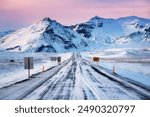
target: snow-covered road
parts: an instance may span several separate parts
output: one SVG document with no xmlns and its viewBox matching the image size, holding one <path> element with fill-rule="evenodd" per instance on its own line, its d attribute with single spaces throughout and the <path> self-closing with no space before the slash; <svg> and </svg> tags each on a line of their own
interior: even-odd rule
<svg viewBox="0 0 150 117">
<path fill-rule="evenodd" d="M 44 72 L 33 75 L 32 78 L 28 79 L 24 81 L 20 82 L 14 84 L 0 89 L 0 99 L 31 99 L 52 100 L 82 100 L 107 99 L 129 99 L 133 100 L 138 99 L 150 99 L 150 91 L 139 86 L 131 83 L 120 78 L 112 74 L 108 73 L 103 69 L 99 66 L 92 64 L 93 63 L 84 59 L 83 59 L 79 53 L 74 53 L 71 58 L 67 60 L 55 67 L 51 68 L 48 70 Z"/>
</svg>

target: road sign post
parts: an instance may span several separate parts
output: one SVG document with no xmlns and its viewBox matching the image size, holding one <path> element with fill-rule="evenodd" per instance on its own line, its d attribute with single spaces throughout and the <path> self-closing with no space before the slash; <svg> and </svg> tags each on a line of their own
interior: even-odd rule
<svg viewBox="0 0 150 117">
<path fill-rule="evenodd" d="M 56 61 L 57 59 L 57 57 L 50 57 L 50 61 Z"/>
<path fill-rule="evenodd" d="M 28 78 L 30 78 L 30 69 L 28 69 Z"/>
<path fill-rule="evenodd" d="M 33 57 L 25 57 L 24 60 L 24 68 L 27 69 L 28 69 L 28 78 L 30 78 L 30 69 L 33 69 Z"/>
<path fill-rule="evenodd" d="M 100 58 L 98 57 L 93 57 L 93 61 L 97 63 L 97 66 L 100 60 Z"/>
<path fill-rule="evenodd" d="M 50 61 L 52 61 L 52 65 L 55 65 L 56 60 L 57 62 L 57 57 L 50 57 Z"/>
<path fill-rule="evenodd" d="M 57 57 L 57 61 L 59 65 L 61 62 L 61 57 Z"/>
</svg>

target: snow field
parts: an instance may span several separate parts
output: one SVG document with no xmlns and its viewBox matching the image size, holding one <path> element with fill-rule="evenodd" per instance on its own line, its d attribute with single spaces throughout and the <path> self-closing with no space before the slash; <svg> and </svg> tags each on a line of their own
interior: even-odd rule
<svg viewBox="0 0 150 117">
<path fill-rule="evenodd" d="M 0 88 L 10 85 L 16 82 L 18 82 L 24 80 L 28 78 L 28 70 L 25 70 L 24 67 L 24 57 L 33 57 L 34 59 L 34 69 L 31 69 L 31 75 L 36 73 L 41 72 L 43 71 L 43 67 L 44 65 L 44 70 L 48 69 L 58 64 L 56 63 L 58 62 L 51 62 L 50 59 L 51 56 L 61 56 L 63 61 L 67 59 L 71 56 L 71 53 L 62 54 L 46 53 L 24 53 L 6 52 L 1 52 L 0 55 Z M 11 59 L 15 60 L 15 62 L 10 62 Z"/>
<path fill-rule="evenodd" d="M 98 52 L 88 53 L 83 53 L 82 56 L 87 60 L 92 60 L 92 57 L 96 56 L 100 57 L 100 59 L 99 66 L 100 66 L 106 69 L 106 71 L 110 72 L 111 74 L 113 71 L 113 67 L 115 67 L 115 71 L 118 75 L 123 76 L 121 77 L 126 79 L 124 80 L 128 80 L 137 84 L 139 84 L 144 87 L 148 89 L 150 89 L 150 51 L 144 51 L 140 49 L 139 51 L 137 50 L 125 49 L 118 49 L 120 50 L 113 49 L 115 50 L 111 49 L 113 50 L 107 50 Z M 94 61 L 93 64 L 95 64 Z"/>
</svg>

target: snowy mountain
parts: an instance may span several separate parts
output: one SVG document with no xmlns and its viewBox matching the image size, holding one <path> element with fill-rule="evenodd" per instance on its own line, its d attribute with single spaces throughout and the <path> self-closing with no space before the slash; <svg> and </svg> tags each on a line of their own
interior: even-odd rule
<svg viewBox="0 0 150 117">
<path fill-rule="evenodd" d="M 132 47 L 133 42 L 136 47 L 146 46 L 150 46 L 150 20 L 148 19 L 141 18 L 134 16 L 126 17 L 115 19 L 109 19 L 101 18 L 97 16 L 95 16 L 88 21 L 84 23 L 78 24 L 74 26 L 71 26 L 72 29 L 83 36 L 89 40 L 93 40 L 96 42 L 103 48 L 110 46 L 115 47 L 119 47 L 117 46 L 124 47 Z"/>
<path fill-rule="evenodd" d="M 114 42 L 115 44 L 119 44 L 120 47 L 124 46 L 131 47 L 139 47 L 139 46 L 143 48 L 146 47 L 150 47 L 150 27 L 145 27 L 143 31 L 139 31 L 131 33 L 132 34 L 127 35 L 117 38 Z"/>
<path fill-rule="evenodd" d="M 140 48 L 145 48 L 150 47 L 150 20 L 148 19 L 141 18 L 134 16 L 126 17 L 115 19 L 108 18 L 108 19 L 95 16 L 88 21 L 83 23 L 78 24 L 71 26 L 64 26 L 57 22 L 49 18 L 45 18 L 42 20 L 30 26 L 23 28 L 12 33 L 1 38 L 0 43 L 0 50 L 3 51 L 21 51 L 42 52 L 40 51 L 49 52 L 57 52 L 80 51 L 90 51 L 102 49 L 115 48 L 133 48 L 131 47 Z"/>
<path fill-rule="evenodd" d="M 86 49 L 87 43 L 83 40 L 85 40 L 84 37 L 82 39 L 80 35 L 70 29 L 65 27 L 59 23 L 48 18 L 44 18 L 44 19 L 28 27 L 24 28 L 21 29 L 14 32 L 13 33 L 2 38 L 0 42 L 0 47 L 2 50 L 17 51 L 22 51 L 39 52 L 43 51 L 50 52 L 65 52 L 69 51 L 82 50 L 82 48 Z"/>
<path fill-rule="evenodd" d="M 1 38 L 7 35 L 12 33 L 13 32 L 15 31 L 13 30 L 7 30 L 9 31 L 0 32 L 0 38 Z"/>
</svg>

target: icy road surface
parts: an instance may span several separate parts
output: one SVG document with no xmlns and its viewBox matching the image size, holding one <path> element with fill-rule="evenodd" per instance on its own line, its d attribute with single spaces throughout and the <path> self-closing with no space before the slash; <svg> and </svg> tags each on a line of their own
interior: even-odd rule
<svg viewBox="0 0 150 117">
<path fill-rule="evenodd" d="M 22 81 L 6 87 L 0 89 L 0 100 L 4 99 L 8 100 L 10 99 L 29 100 L 33 99 L 48 100 L 98 100 L 104 99 L 107 100 L 116 100 L 124 99 L 131 100 L 150 99 L 150 90 L 145 89 L 137 85 L 131 83 L 113 75 L 113 74 L 108 73 L 99 66 L 97 66 L 93 64 L 89 61 L 85 60 L 81 57 L 79 53 L 75 53 L 77 54 L 73 54 L 71 58 L 65 61 L 59 65 L 48 70 L 44 72 L 33 75 L 32 78 Z"/>
</svg>

